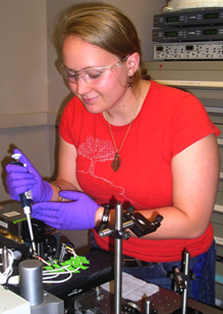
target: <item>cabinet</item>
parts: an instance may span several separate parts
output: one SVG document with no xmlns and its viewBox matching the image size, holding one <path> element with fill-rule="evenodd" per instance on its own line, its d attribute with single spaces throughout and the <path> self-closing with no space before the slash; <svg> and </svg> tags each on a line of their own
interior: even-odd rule
<svg viewBox="0 0 223 314">
<path fill-rule="evenodd" d="M 214 229 L 214 233 L 216 242 L 217 251 L 216 274 L 216 298 L 219 300 L 223 300 L 223 124 L 216 123 L 216 124 L 221 131 L 222 132 L 219 137 L 218 140 L 220 155 L 220 174 L 218 190 L 215 207 L 214 206 L 214 211 L 212 217 L 212 224 Z M 211 116 L 213 123 L 214 121 L 214 115 L 213 117 Z M 223 121 L 223 116 L 222 119 Z"/>
<path fill-rule="evenodd" d="M 145 66 L 149 75 L 154 80 L 161 83 L 179 88 L 184 89 L 190 92 L 200 99 L 208 113 L 212 121 L 222 132 L 218 138 L 218 142 L 220 154 L 220 173 L 218 191 L 215 205 L 212 217 L 212 221 L 216 243 L 217 251 L 216 274 L 216 302 L 222 306 L 223 306 L 223 61 L 152 61 L 150 62 L 145 62 Z"/>
</svg>

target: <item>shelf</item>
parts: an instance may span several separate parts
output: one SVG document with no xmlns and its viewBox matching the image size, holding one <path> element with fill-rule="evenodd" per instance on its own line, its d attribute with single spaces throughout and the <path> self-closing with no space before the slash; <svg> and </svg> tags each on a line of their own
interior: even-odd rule
<svg viewBox="0 0 223 314">
<path fill-rule="evenodd" d="M 59 114 L 55 112 L 39 112 L 35 113 L 31 113 L 17 114 L 4 115 L 0 115 L 0 129 L 12 128 L 23 127 L 40 126 L 45 125 L 49 125 L 58 126 L 60 120 L 61 114 Z"/>
</svg>

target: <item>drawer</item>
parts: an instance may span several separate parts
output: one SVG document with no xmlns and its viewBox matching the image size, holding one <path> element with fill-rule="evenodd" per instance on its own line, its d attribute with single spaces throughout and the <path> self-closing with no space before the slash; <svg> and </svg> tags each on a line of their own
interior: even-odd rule
<svg viewBox="0 0 223 314">
<path fill-rule="evenodd" d="M 215 207 L 222 206 L 222 212 L 223 210 L 223 192 L 219 191 L 218 192 L 216 198 Z"/>
<path fill-rule="evenodd" d="M 211 223 L 214 223 L 222 225 L 222 239 L 223 237 L 223 213 L 221 212 L 214 211 L 212 215 L 211 221 L 213 222 Z"/>
<path fill-rule="evenodd" d="M 223 179 L 220 179 L 219 181 L 218 190 L 219 192 L 223 192 Z M 222 177 L 223 173 L 221 169 L 222 174 L 221 175 Z"/>
<path fill-rule="evenodd" d="M 212 222 L 213 227 L 214 231 L 215 238 L 216 237 L 217 237 L 221 239 L 223 242 L 223 225 L 220 224 L 215 222 Z"/>
<path fill-rule="evenodd" d="M 221 276 L 223 281 L 223 263 L 219 262 L 216 262 L 216 274 L 218 279 L 218 276 Z M 222 283 L 223 285 L 223 282 Z"/>
<path fill-rule="evenodd" d="M 223 158 L 223 147 L 222 146 L 218 146 L 219 148 L 220 158 L 220 162 L 222 162 Z"/>
<path fill-rule="evenodd" d="M 216 243 L 217 255 L 222 257 L 222 261 L 223 259 L 223 245 L 219 245 L 218 242 L 218 238 L 216 238 Z M 223 239 L 221 241 L 223 244 Z M 221 263 L 222 264 L 223 266 L 223 263 Z M 218 263 L 220 263 L 219 261 Z"/>
<path fill-rule="evenodd" d="M 216 277 L 215 290 L 215 297 L 220 300 L 223 300 L 223 284 L 222 284 L 218 282 L 217 283 L 218 277 Z"/>
<path fill-rule="evenodd" d="M 223 160 L 220 159 L 220 171 L 223 172 Z"/>
<path fill-rule="evenodd" d="M 216 124 L 217 127 L 220 127 L 217 125 L 221 124 L 223 119 L 221 115 L 219 114 L 213 115 L 209 114 L 209 116 L 211 120 L 214 124 Z"/>
<path fill-rule="evenodd" d="M 209 116 L 213 123 L 215 123 L 216 127 L 218 127 L 221 132 L 221 133 L 218 137 L 218 139 L 222 139 L 223 137 L 223 116 L 221 115 L 217 115 L 219 122 L 218 124 L 218 121 L 217 123 L 215 118 L 216 116 Z M 215 121 L 213 121 L 214 119 Z"/>
</svg>

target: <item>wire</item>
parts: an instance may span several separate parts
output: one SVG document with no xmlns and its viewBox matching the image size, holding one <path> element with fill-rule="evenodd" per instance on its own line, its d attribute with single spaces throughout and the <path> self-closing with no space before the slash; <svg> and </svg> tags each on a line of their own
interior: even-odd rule
<svg viewBox="0 0 223 314">
<path fill-rule="evenodd" d="M 66 282 L 67 281 L 72 277 L 73 273 L 79 270 L 83 264 L 81 260 L 80 261 L 80 266 L 77 267 L 71 270 L 67 268 L 71 266 L 71 265 L 62 266 L 62 267 L 50 270 L 43 270 L 43 283 L 53 284 L 57 284 Z M 71 254 L 72 254 L 74 258 L 78 258 L 78 256 L 73 248 L 70 247 L 64 244 L 62 246 L 63 256 L 64 256 L 66 251 Z M 66 275 L 66 274 L 70 276 L 60 280 L 51 280 L 57 278 L 62 275 Z"/>
<path fill-rule="evenodd" d="M 7 280 L 12 273 L 13 272 L 13 268 L 12 265 L 13 267 L 14 257 L 13 252 L 9 249 L 6 248 L 5 252 L 7 253 L 6 260 L 7 258 L 7 264 L 8 264 L 4 272 L 2 273 L 0 273 L 0 284 L 2 285 L 6 283 L 7 281 Z M 0 254 L 4 255 L 4 249 L 0 249 Z M 2 264 L 3 266 L 3 263 Z"/>
<path fill-rule="evenodd" d="M 58 284 L 63 283 L 69 280 L 69 278 L 70 280 L 73 274 L 70 272 L 69 276 L 67 278 L 60 280 L 44 280 L 44 277 L 43 279 L 43 283 L 54 284 Z"/>
<path fill-rule="evenodd" d="M 70 266 L 65 266 L 58 269 L 51 270 L 47 270 L 43 271 L 43 278 L 43 283 L 54 284 L 63 283 L 67 281 L 72 277 L 73 273 L 80 269 L 80 267 L 76 267 L 78 268 L 74 269 L 71 271 L 67 268 Z M 59 280 L 51 280 L 58 277 L 61 275 L 65 275 L 68 274 L 69 276 L 63 279 Z M 61 270 L 65 270 L 65 272 L 61 272 Z M 45 275 L 49 276 L 44 278 Z M 55 272 L 56 270 L 56 274 Z"/>
<path fill-rule="evenodd" d="M 42 274 L 43 278 L 43 283 L 52 284 L 58 284 L 63 283 L 67 281 L 72 277 L 73 273 L 77 272 L 81 267 L 83 263 L 81 259 L 76 253 L 74 249 L 68 246 L 66 246 L 64 251 L 66 251 L 71 254 L 73 255 L 74 259 L 78 259 L 79 263 L 78 267 L 74 268 L 72 264 L 71 265 L 61 266 L 60 264 L 60 268 L 47 269 L 43 270 Z M 5 247 L 4 248 L 0 248 L 0 254 L 2 254 L 2 263 L 0 263 L 0 266 L 5 266 L 6 268 L 4 272 L 0 274 L 0 284 L 2 285 L 6 283 L 8 279 L 12 274 L 13 272 L 13 268 L 14 256 L 13 251 Z M 39 259 L 42 263 L 47 265 L 48 266 L 53 266 L 54 263 L 58 265 L 56 261 L 53 262 L 49 260 L 52 264 L 52 265 L 36 254 L 33 254 L 33 257 Z M 17 278 L 16 279 L 15 281 L 11 276 L 12 280 L 11 284 L 18 284 L 19 280 L 19 276 L 13 276 Z M 62 275 L 65 276 L 67 275 L 67 277 L 60 280 L 54 280 Z"/>
</svg>

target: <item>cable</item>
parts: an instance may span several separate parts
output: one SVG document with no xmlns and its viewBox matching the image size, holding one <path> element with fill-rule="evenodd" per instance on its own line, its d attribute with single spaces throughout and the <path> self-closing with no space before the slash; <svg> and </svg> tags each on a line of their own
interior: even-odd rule
<svg viewBox="0 0 223 314">
<path fill-rule="evenodd" d="M 2 285 L 6 283 L 7 281 L 7 280 L 12 273 L 13 271 L 13 265 L 14 257 L 13 252 L 9 249 L 5 248 L 1 249 L 3 248 L 0 249 L 0 254 L 2 254 L 2 261 L 3 260 L 5 259 L 4 263 L 2 263 L 3 267 L 5 262 L 6 266 L 6 267 L 3 273 L 0 273 L 0 284 Z M 4 255 L 6 256 L 3 257 L 3 255 Z"/>
<path fill-rule="evenodd" d="M 63 283 L 67 281 L 72 277 L 73 273 L 80 269 L 80 267 L 78 267 L 72 270 L 72 271 L 68 269 L 69 265 L 67 266 L 65 266 L 58 269 L 48 270 L 44 270 L 43 273 L 43 283 L 54 284 Z M 61 275 L 66 275 L 66 274 L 70 275 L 64 279 L 58 280 L 51 280 L 58 277 Z M 65 270 L 65 272 L 60 272 L 63 270 Z M 46 277 L 44 279 L 44 276 L 48 276 Z"/>
<path fill-rule="evenodd" d="M 83 264 L 81 260 L 73 248 L 63 243 L 59 261 L 60 263 L 60 259 L 67 253 L 65 252 L 72 254 L 73 258 L 79 260 L 79 266 L 75 268 L 74 268 L 72 264 L 70 265 L 62 266 L 59 268 L 47 269 L 43 270 L 43 283 L 54 284 L 58 284 L 63 283 L 67 281 L 72 277 L 73 273 L 77 272 L 81 267 Z M 57 278 L 62 275 L 67 275 L 69 276 L 65 278 L 60 280 L 51 280 Z M 47 265 L 48 264 L 45 260 L 41 259 L 40 259 L 43 263 Z M 39 259 L 38 255 L 35 257 Z M 69 267 L 71 267 L 74 269 L 69 269 Z M 53 268 L 53 263 L 52 266 Z"/>
<path fill-rule="evenodd" d="M 35 253 L 32 257 L 39 259 L 42 263 L 46 265 L 42 273 L 43 279 L 43 283 L 52 284 L 58 284 L 63 283 L 67 281 L 72 277 L 73 273 L 77 272 L 80 269 L 84 269 L 89 268 L 82 264 L 90 263 L 86 259 L 77 255 L 74 249 L 66 245 L 63 252 L 64 254 L 66 250 L 70 254 L 72 254 L 72 259 L 77 262 L 73 264 L 73 261 L 69 262 L 69 264 L 63 266 L 59 264 L 54 260 L 52 260 L 46 261 Z M 13 272 L 14 252 L 5 247 L 0 249 L 0 254 L 2 254 L 2 263 L 0 263 L 0 266 L 3 266 L 4 272 L 0 274 L 0 284 L 2 285 L 10 281 L 10 284 L 15 285 L 19 283 L 19 276 L 14 276 L 10 277 Z M 67 277 L 60 280 L 54 280 L 60 276 L 62 275 Z M 54 268 L 55 265 L 60 266 L 59 268 Z M 51 267 L 53 269 L 47 269 L 47 267 Z"/>
<path fill-rule="evenodd" d="M 54 275 L 57 275 L 57 277 L 47 278 L 44 279 L 44 275 L 43 278 L 43 283 L 54 284 L 58 284 L 63 283 L 67 281 L 72 277 L 73 274 L 74 273 L 68 270 L 66 271 L 68 272 L 58 273 Z M 51 279 L 59 277 L 60 275 L 64 274 L 62 275 L 67 274 L 69 274 L 69 276 L 64 279 L 58 280 L 52 280 Z M 50 280 L 48 280 L 49 278 Z"/>
</svg>

